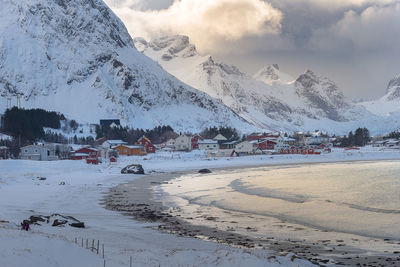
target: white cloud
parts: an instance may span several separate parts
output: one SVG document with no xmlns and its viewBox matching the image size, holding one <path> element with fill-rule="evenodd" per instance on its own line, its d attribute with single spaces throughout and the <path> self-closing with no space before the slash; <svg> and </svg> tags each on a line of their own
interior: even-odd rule
<svg viewBox="0 0 400 267">
<path fill-rule="evenodd" d="M 400 3 L 395 5 L 381 6 L 371 6 L 367 8 L 360 13 L 350 10 L 345 13 L 342 19 L 333 25 L 328 29 L 320 29 L 314 32 L 313 41 L 320 49 L 336 49 L 340 48 L 340 44 L 347 45 L 351 45 L 354 49 L 361 50 L 372 50 L 395 49 L 400 46 L 400 36 L 399 32 L 400 18 Z"/>
<path fill-rule="evenodd" d="M 222 40 L 237 40 L 245 36 L 252 35 L 260 36 L 267 34 L 279 34 L 281 27 L 282 13 L 268 3 L 261 0 L 176 0 L 169 8 L 160 10 L 139 10 L 141 4 L 139 0 L 108 0 L 107 2 L 113 10 L 124 22 L 132 36 L 141 36 L 148 39 L 164 35 L 179 34 L 189 35 L 191 39 L 200 49 L 205 49 Z"/>
</svg>

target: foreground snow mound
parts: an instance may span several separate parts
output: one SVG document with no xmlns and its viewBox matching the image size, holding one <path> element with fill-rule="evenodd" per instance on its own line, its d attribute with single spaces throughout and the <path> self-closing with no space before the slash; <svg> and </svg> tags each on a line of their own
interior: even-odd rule
<svg viewBox="0 0 400 267">
<path fill-rule="evenodd" d="M 0 249 L 1 253 L 0 262 L 0 266 L 14 267 L 27 266 L 39 266 L 48 267 L 52 266 L 67 267 L 75 266 L 88 267 L 94 267 L 103 266 L 103 260 L 97 255 L 89 250 L 79 247 L 78 245 L 68 241 L 54 238 L 29 231 L 27 232 L 16 229 L 2 228 L 0 225 Z"/>
<path fill-rule="evenodd" d="M 20 97 L 22 107 L 38 107 L 61 112 L 69 117 L 84 122 L 96 122 L 102 118 L 121 118 L 124 123 L 139 128 L 150 128 L 160 125 L 170 125 L 176 130 L 202 130 L 205 126 L 218 125 L 228 125 L 240 128 L 246 128 L 250 125 L 220 102 L 201 92 L 186 85 L 167 73 L 157 64 L 137 51 L 124 25 L 101 0 L 60 0 L 56 1 L 46 0 L 6 0 L 2 2 L 0 32 L 0 112 L 4 111 L 8 98 L 14 105 Z"/>
</svg>

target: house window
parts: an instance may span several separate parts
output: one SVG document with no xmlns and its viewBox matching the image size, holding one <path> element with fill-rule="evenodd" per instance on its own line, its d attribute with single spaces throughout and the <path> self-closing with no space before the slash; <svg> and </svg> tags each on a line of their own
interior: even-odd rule
<svg viewBox="0 0 400 267">
<path fill-rule="evenodd" d="M 207 148 L 209 148 L 209 145 L 207 145 Z"/>
<path fill-rule="evenodd" d="M 25 149 L 24 152 L 27 153 L 28 151 L 29 150 Z"/>
<path fill-rule="evenodd" d="M 47 150 L 47 156 L 50 156 L 50 152 L 51 151 Z"/>
<path fill-rule="evenodd" d="M 124 153 L 127 153 L 127 149 L 124 149 Z"/>
<path fill-rule="evenodd" d="M 35 149 L 35 153 L 39 152 L 37 151 L 39 150 Z"/>
</svg>

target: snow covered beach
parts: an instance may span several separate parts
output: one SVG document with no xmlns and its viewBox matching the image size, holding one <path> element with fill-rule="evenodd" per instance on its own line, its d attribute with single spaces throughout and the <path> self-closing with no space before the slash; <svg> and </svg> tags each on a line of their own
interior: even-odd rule
<svg viewBox="0 0 400 267">
<path fill-rule="evenodd" d="M 295 164 L 313 162 L 330 162 L 360 160 L 379 160 L 400 159 L 400 151 L 380 151 L 369 147 L 358 151 L 333 150 L 333 153 L 319 156 L 285 155 L 269 156 L 265 155 L 235 158 L 227 158 L 209 159 L 198 153 L 160 153 L 142 158 L 121 158 L 119 163 L 112 165 L 106 163 L 96 166 L 87 165 L 80 161 L 35 162 L 31 161 L 0 161 L 0 219 L 10 223 L 0 223 L 0 237 L 5 240 L 13 238 L 14 242 L 2 242 L 0 262 L 0 266 L 21 266 L 16 259 L 23 254 L 40 261 L 41 266 L 71 266 L 72 257 L 62 257 L 46 248 L 58 242 L 66 242 L 60 249 L 63 255 L 68 255 L 68 251 L 79 250 L 79 246 L 73 243 L 74 238 L 86 238 L 99 240 L 105 244 L 107 266 L 129 266 L 129 257 L 133 256 L 134 266 L 191 266 L 195 265 L 210 266 L 241 266 L 245 265 L 260 266 L 288 265 L 299 266 L 311 265 L 308 261 L 291 257 L 295 254 L 290 253 L 286 256 L 276 256 L 273 249 L 257 249 L 235 248 L 222 244 L 162 233 L 153 229 L 159 223 L 146 223 L 138 222 L 118 212 L 106 210 L 101 202 L 110 189 L 120 184 L 129 182 L 140 177 L 133 175 L 120 175 L 121 168 L 133 162 L 142 164 L 148 174 L 166 173 L 198 170 L 200 168 L 224 168 L 278 164 Z M 87 229 L 78 229 L 67 227 L 33 226 L 31 231 L 23 234 L 17 225 L 23 220 L 34 214 L 49 215 L 53 213 L 60 213 L 73 216 L 85 222 Z M 95 266 L 101 266 L 102 258 L 90 252 L 87 256 Z M 39 246 L 28 241 L 36 236 L 44 240 Z M 82 265 L 73 263 L 74 266 L 91 266 L 82 260 Z M 81 248 L 81 253 L 88 254 L 87 250 Z M 37 177 L 46 177 L 46 180 L 38 180 Z"/>
</svg>

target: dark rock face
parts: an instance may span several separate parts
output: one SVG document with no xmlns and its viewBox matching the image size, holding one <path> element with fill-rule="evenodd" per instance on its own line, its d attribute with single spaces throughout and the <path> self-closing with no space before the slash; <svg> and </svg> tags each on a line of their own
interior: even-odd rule
<svg viewBox="0 0 400 267">
<path fill-rule="evenodd" d="M 390 101 L 397 100 L 395 99 L 400 99 L 400 75 L 390 80 L 390 81 L 387 87 L 387 92 L 386 99 Z"/>
<path fill-rule="evenodd" d="M 346 100 L 342 92 L 340 92 L 336 84 L 328 79 L 319 77 L 312 71 L 308 70 L 305 74 L 301 75 L 296 79 L 295 84 L 296 88 L 296 92 L 298 96 L 302 98 L 312 107 L 319 110 L 322 115 L 327 118 L 336 121 L 347 121 L 342 115 L 344 109 L 349 109 L 351 106 Z"/>
</svg>

